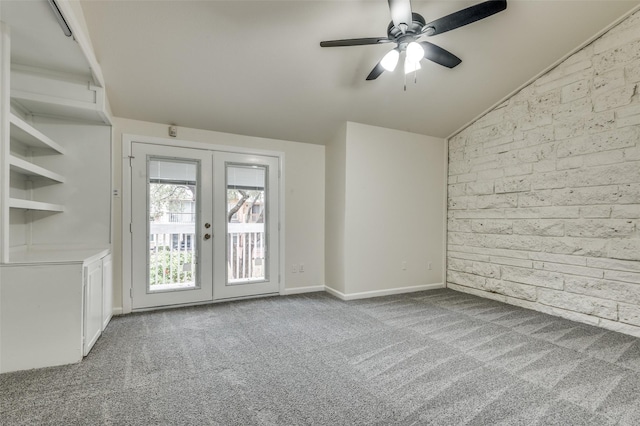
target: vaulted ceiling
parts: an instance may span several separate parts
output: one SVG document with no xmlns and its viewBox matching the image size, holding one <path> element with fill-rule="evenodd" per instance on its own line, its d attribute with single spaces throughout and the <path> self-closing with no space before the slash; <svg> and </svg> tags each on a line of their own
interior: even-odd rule
<svg viewBox="0 0 640 426">
<path fill-rule="evenodd" d="M 365 77 L 381 57 L 392 47 L 388 44 L 338 48 L 320 48 L 319 41 L 343 38 L 385 36 L 390 17 L 386 0 L 317 1 L 187 1 L 113 1 L 83 0 L 82 5 L 96 54 L 103 69 L 113 114 L 120 117 L 240 134 L 322 144 L 327 141 L 343 121 L 353 121 L 445 138 L 638 5 L 638 0 L 563 1 L 510 0 L 506 11 L 475 23 L 428 39 L 462 58 L 462 64 L 452 70 L 425 61 L 415 84 L 411 75 L 404 92 L 404 76 L 400 68 L 373 81 L 365 81 Z M 471 1 L 413 1 L 412 8 L 430 21 L 479 2 Z"/>
</svg>

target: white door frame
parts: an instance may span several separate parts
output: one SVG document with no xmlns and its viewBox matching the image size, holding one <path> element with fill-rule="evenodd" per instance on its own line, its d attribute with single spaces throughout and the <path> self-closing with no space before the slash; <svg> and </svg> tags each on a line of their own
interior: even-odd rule
<svg viewBox="0 0 640 426">
<path fill-rule="evenodd" d="M 166 138 L 136 135 L 132 134 L 122 134 L 122 214 L 121 230 L 122 244 L 122 314 L 132 313 L 132 301 L 131 297 L 132 281 L 132 269 L 131 265 L 132 253 L 132 237 L 130 224 L 132 219 L 131 186 L 131 169 L 129 164 L 133 142 L 169 146 L 173 146 L 205 150 L 244 154 L 264 155 L 278 158 L 280 175 L 279 184 L 279 216 L 280 230 L 278 234 L 279 244 L 279 295 L 285 295 L 285 207 L 285 193 L 284 189 L 285 173 L 285 156 L 284 152 L 248 148 L 189 141 L 172 138 Z M 220 301 L 198 303 L 215 303 Z"/>
</svg>

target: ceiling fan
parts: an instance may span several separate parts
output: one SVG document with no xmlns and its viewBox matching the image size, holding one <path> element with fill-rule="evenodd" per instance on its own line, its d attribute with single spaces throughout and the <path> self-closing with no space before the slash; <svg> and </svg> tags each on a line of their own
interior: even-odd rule
<svg viewBox="0 0 640 426">
<path fill-rule="evenodd" d="M 393 71 L 398 63 L 401 53 L 405 52 L 404 70 L 405 74 L 421 69 L 420 62 L 423 58 L 452 69 L 461 63 L 461 59 L 448 51 L 427 41 L 416 41 L 423 36 L 434 36 L 467 25 L 505 10 L 507 6 L 506 0 L 490 0 L 461 10 L 428 23 L 420 14 L 412 12 L 410 0 L 388 0 L 392 19 L 387 30 L 387 37 L 378 37 L 336 40 L 319 42 L 321 47 L 355 46 L 388 43 L 395 43 L 396 47 L 387 53 L 371 71 L 365 80 L 376 80 L 385 70 Z"/>
</svg>

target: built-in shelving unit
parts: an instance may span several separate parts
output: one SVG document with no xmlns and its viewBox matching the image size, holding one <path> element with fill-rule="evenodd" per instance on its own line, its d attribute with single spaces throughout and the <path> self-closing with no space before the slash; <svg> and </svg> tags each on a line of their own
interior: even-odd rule
<svg viewBox="0 0 640 426">
<path fill-rule="evenodd" d="M 9 113 L 11 151 L 7 155 L 7 164 L 12 174 L 10 181 L 10 187 L 22 186 L 23 197 L 9 197 L 9 208 L 14 209 L 32 210 L 54 212 L 63 212 L 65 206 L 33 199 L 32 192 L 29 187 L 15 182 L 17 180 L 33 182 L 39 180 L 46 180 L 52 183 L 65 183 L 65 177 L 60 174 L 50 170 L 35 163 L 33 159 L 33 153 L 42 153 L 62 155 L 66 152 L 62 146 L 18 116 L 13 113 Z M 18 157 L 17 152 L 23 154 Z"/>
<path fill-rule="evenodd" d="M 110 259 L 111 187 L 111 123 L 104 89 L 98 64 L 86 44 L 87 38 L 78 27 L 73 8 L 67 0 L 58 0 L 57 4 L 67 15 L 68 23 L 76 23 L 72 38 L 63 37 L 47 0 L 15 2 L 0 1 L 0 288 L 2 333 L 0 337 L 0 373 L 77 362 L 91 349 L 112 315 L 112 264 Z M 78 47 L 85 40 L 85 51 Z"/>
<path fill-rule="evenodd" d="M 60 154 L 65 154 L 66 152 L 64 148 L 58 144 L 13 113 L 9 113 L 9 118 L 11 139 L 33 148 L 46 149 L 50 149 Z"/>
</svg>

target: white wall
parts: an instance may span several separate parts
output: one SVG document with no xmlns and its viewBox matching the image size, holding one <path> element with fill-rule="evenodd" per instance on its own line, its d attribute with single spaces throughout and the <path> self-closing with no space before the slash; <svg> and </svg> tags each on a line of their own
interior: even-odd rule
<svg viewBox="0 0 640 426">
<path fill-rule="evenodd" d="M 446 148 L 444 139 L 349 122 L 346 127 L 344 156 L 340 151 L 343 143 L 335 140 L 328 147 L 327 187 L 329 193 L 344 197 L 344 229 L 329 229 L 327 235 L 332 237 L 331 246 L 339 246 L 341 237 L 344 245 L 343 270 L 339 261 L 328 265 L 327 276 L 336 281 L 326 281 L 328 286 L 350 298 L 396 291 L 410 287 L 421 288 L 428 285 L 443 285 L 443 261 L 444 241 Z M 340 217 L 334 217 L 332 226 L 340 226 Z M 341 181 L 340 168 L 344 169 L 344 180 Z M 335 156 L 331 153 L 335 146 Z"/>
<path fill-rule="evenodd" d="M 178 127 L 178 139 L 188 141 L 285 152 L 285 255 L 286 267 L 283 274 L 287 289 L 324 285 L 324 238 L 325 150 L 324 146 L 238 135 L 195 129 Z M 122 190 L 122 134 L 128 134 L 167 138 L 168 125 L 120 118 L 113 118 L 114 188 Z M 122 198 L 114 198 L 113 215 L 114 306 L 117 313 L 122 307 L 122 221 Z M 290 265 L 304 263 L 305 269 L 303 273 L 293 273 Z"/>
<path fill-rule="evenodd" d="M 448 285 L 452 288 L 579 321 L 640 336 L 640 99 L 637 94 L 640 81 L 640 16 L 638 12 L 485 115 L 449 141 L 449 164 Z"/>
</svg>

